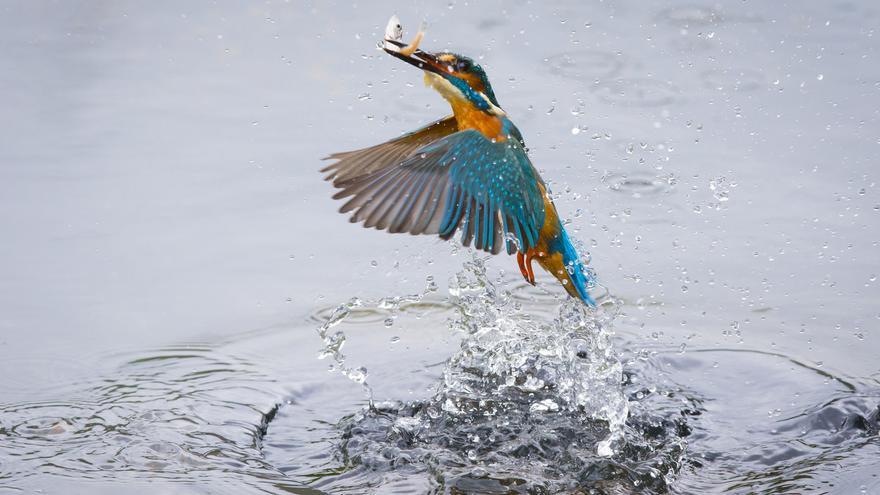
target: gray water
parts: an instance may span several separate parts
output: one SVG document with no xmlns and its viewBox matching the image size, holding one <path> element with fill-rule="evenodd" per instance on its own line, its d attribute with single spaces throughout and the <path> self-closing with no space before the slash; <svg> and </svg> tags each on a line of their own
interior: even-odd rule
<svg viewBox="0 0 880 495">
<path fill-rule="evenodd" d="M 880 189 L 877 185 L 880 143 L 880 8 L 872 2 L 440 2 L 436 4 L 41 2 L 12 2 L 0 8 L 0 493 L 716 493 L 880 493 L 880 332 Z M 549 276 L 536 289 L 521 282 L 513 258 L 474 259 L 471 253 L 435 239 L 388 235 L 348 224 L 317 171 L 328 153 L 379 143 L 449 112 L 441 98 L 422 86 L 418 72 L 375 50 L 387 19 L 395 11 L 410 30 L 427 18 L 426 49 L 452 49 L 481 59 L 503 107 L 518 125 L 572 233 L 590 253 L 603 305 L 595 315 L 572 307 Z"/>
</svg>

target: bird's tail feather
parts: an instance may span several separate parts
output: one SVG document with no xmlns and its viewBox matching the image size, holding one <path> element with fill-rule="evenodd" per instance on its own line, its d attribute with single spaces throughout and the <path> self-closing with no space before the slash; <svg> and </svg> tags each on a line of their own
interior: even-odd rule
<svg viewBox="0 0 880 495">
<path fill-rule="evenodd" d="M 591 274 L 588 270 L 568 236 L 564 228 L 561 233 L 562 255 L 563 261 L 571 289 L 566 287 L 571 294 L 577 297 L 590 306 L 595 306 L 595 302 L 589 294 L 588 288 L 593 285 L 593 279 Z"/>
</svg>

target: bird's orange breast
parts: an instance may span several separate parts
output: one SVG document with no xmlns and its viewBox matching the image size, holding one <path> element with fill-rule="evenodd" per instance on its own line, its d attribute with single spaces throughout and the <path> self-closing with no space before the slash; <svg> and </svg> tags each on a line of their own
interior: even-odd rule
<svg viewBox="0 0 880 495">
<path fill-rule="evenodd" d="M 452 101 L 451 104 L 458 126 L 458 130 L 475 129 L 488 138 L 499 142 L 504 141 L 508 138 L 504 133 L 502 120 L 498 116 L 492 115 L 475 108 L 469 101 Z"/>
</svg>

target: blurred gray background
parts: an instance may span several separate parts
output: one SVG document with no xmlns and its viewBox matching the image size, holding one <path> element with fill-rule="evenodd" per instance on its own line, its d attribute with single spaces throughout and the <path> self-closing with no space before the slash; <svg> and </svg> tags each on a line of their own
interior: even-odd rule
<svg viewBox="0 0 880 495">
<path fill-rule="evenodd" d="M 356 295 L 370 297 L 419 291 L 430 273 L 443 284 L 464 258 L 436 239 L 389 235 L 348 224 L 318 171 L 326 154 L 381 142 L 448 113 L 445 101 L 422 85 L 420 73 L 375 50 L 389 14 L 398 13 L 410 37 L 422 19 L 429 21 L 424 49 L 453 49 L 480 59 L 502 105 L 522 130 L 534 161 L 558 196 L 557 205 L 576 236 L 589 248 L 600 282 L 629 304 L 621 330 L 628 339 L 658 340 L 672 347 L 744 346 L 768 350 L 876 384 L 878 377 L 880 274 L 880 189 L 877 185 L 880 150 L 880 12 L 874 2 L 755 2 L 680 4 L 661 2 L 316 3 L 300 2 L 12 2 L 0 4 L 0 374 L 0 401 L 26 400 L 40 394 L 62 395 L 73 381 L 93 376 L 110 353 L 188 341 L 215 341 L 256 329 L 302 321 L 307 315 Z M 514 259 L 500 256 L 492 264 L 516 275 Z"/>
</svg>

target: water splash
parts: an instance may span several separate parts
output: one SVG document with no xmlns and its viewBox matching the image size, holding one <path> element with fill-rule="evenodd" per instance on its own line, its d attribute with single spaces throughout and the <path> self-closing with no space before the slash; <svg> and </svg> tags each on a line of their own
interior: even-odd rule
<svg viewBox="0 0 880 495">
<path fill-rule="evenodd" d="M 611 342 L 611 323 L 617 311 L 613 300 L 593 311 L 575 299 L 567 299 L 560 307 L 557 317 L 551 321 L 540 321 L 523 312 L 519 303 L 512 301 L 509 292 L 498 292 L 487 276 L 482 260 L 474 259 L 450 282 L 450 292 L 459 314 L 453 325 L 467 335 L 460 351 L 448 362 L 439 394 L 445 411 L 454 414 L 479 414 L 538 412 L 580 414 L 608 424 L 609 436 L 597 444 L 597 453 L 602 456 L 612 455 L 612 444 L 620 439 L 628 407 L 622 388 L 622 367 L 613 352 Z"/>
<path fill-rule="evenodd" d="M 391 326 L 398 315 L 401 306 L 420 303 L 428 295 L 437 291 L 437 287 L 432 276 L 428 276 L 426 280 L 426 287 L 422 293 L 403 296 L 386 297 L 373 302 L 365 301 L 356 297 L 338 306 L 332 311 L 323 324 L 318 327 L 317 331 L 324 344 L 318 355 L 319 359 L 332 358 L 331 371 L 338 371 L 344 376 L 353 381 L 362 385 L 368 397 L 371 408 L 373 403 L 373 391 L 367 381 L 368 369 L 363 366 L 351 366 L 346 363 L 346 356 L 341 352 L 347 338 L 344 332 L 338 330 L 334 332 L 332 330 L 349 317 L 357 309 L 367 306 L 371 306 L 389 314 L 385 321 L 385 326 Z"/>
<path fill-rule="evenodd" d="M 539 317 L 527 310 L 522 300 L 492 282 L 482 258 L 474 256 L 449 283 L 449 294 L 456 313 L 448 323 L 464 335 L 459 350 L 447 361 L 434 395 L 425 401 L 375 403 L 338 423 L 341 437 L 339 459 L 347 468 L 383 474 L 383 479 L 421 475 L 455 493 L 508 493 L 504 487 L 517 487 L 517 491 L 570 490 L 588 483 L 587 478 L 610 479 L 609 473 L 638 473 L 624 464 L 634 452 L 643 457 L 654 448 L 639 441 L 628 447 L 625 438 L 629 408 L 622 366 L 612 349 L 612 323 L 618 311 L 617 302 L 609 297 L 594 310 L 571 298 L 562 303 L 554 317 Z"/>
</svg>

